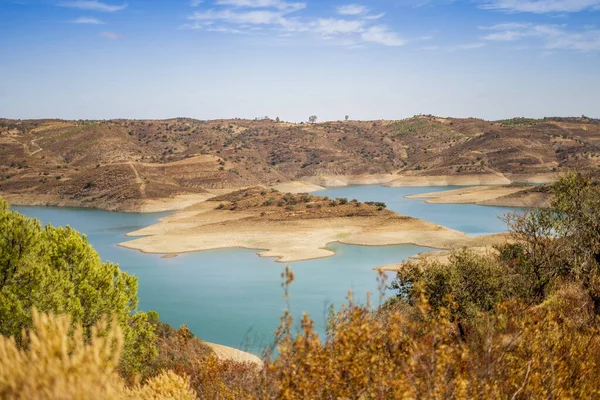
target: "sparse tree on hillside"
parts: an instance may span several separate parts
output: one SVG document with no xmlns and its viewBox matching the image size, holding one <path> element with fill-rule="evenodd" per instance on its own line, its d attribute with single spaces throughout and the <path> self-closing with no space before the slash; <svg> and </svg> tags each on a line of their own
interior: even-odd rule
<svg viewBox="0 0 600 400">
<path fill-rule="evenodd" d="M 316 115 L 313 115 L 309 117 L 309 122 L 313 124 L 316 123 L 316 122 L 318 118 Z"/>
<path fill-rule="evenodd" d="M 279 117 L 276 117 L 276 123 L 280 123 L 281 121 Z"/>
<path fill-rule="evenodd" d="M 345 117 L 345 121 L 348 121 L 349 119 L 349 115 L 346 115 Z"/>
</svg>

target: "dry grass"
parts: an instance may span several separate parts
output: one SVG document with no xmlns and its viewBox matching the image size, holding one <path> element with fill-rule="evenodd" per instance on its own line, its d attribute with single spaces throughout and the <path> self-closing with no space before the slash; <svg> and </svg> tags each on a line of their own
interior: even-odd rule
<svg viewBox="0 0 600 400">
<path fill-rule="evenodd" d="M 0 337 L 0 398 L 5 399 L 42 400 L 69 399 L 195 399 L 196 395 L 189 385 L 189 379 L 177 375 L 169 371 L 164 371 L 144 384 L 128 387 L 116 371 L 123 344 L 123 337 L 117 323 L 111 323 L 112 328 L 108 328 L 106 323 L 99 324 L 94 328 L 89 342 L 85 342 L 82 328 L 70 333 L 70 318 L 66 316 L 54 317 L 33 312 L 34 329 L 25 334 L 25 349 L 18 348 L 13 338 Z"/>
<path fill-rule="evenodd" d="M 600 136 L 600 123 L 585 119 L 544 120 L 531 125 L 495 123 L 476 119 L 441 119 L 431 116 L 422 116 L 399 121 L 360 122 L 356 121 L 295 125 L 264 121 L 231 120 L 203 121 L 184 119 L 157 121 L 68 121 L 44 120 L 26 121 L 0 120 L 0 193 L 13 195 L 19 203 L 41 202 L 137 211 L 145 200 L 166 199 L 183 194 L 203 193 L 207 190 L 242 188 L 260 184 L 270 186 L 297 180 L 345 176 L 376 175 L 391 180 L 397 172 L 408 178 L 439 177 L 489 177 L 521 181 L 525 176 L 578 167 L 587 170 L 600 167 L 600 151 L 597 143 Z M 129 164 L 135 165 L 137 177 Z"/>
</svg>

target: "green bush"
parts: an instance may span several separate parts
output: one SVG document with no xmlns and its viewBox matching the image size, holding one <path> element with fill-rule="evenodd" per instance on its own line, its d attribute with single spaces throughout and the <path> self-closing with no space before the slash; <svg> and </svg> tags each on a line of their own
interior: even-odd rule
<svg viewBox="0 0 600 400">
<path fill-rule="evenodd" d="M 114 315 L 118 321 L 125 337 L 125 347 L 121 362 L 121 370 L 128 377 L 139 372 L 142 365 L 155 355 L 153 327 L 147 322 L 145 314 L 137 311 L 137 278 L 121 271 L 117 265 L 109 262 L 103 263 L 84 235 L 69 227 L 54 227 L 50 225 L 42 228 L 39 221 L 9 210 L 6 202 L 0 199 L 0 334 L 14 337 L 21 344 L 21 331 L 32 327 L 32 308 L 47 313 L 70 315 L 74 326 L 81 325 L 86 328 L 86 335 L 91 335 L 91 328 L 105 316 Z"/>
</svg>

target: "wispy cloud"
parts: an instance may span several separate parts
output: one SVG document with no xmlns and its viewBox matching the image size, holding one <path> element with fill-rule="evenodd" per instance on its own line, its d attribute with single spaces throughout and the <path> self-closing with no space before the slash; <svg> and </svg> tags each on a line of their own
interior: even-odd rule
<svg viewBox="0 0 600 400">
<path fill-rule="evenodd" d="M 364 23 L 359 20 L 349 20 L 329 18 L 330 19 L 318 19 L 312 28 L 316 31 L 325 35 L 336 35 L 354 33 L 358 33 L 363 32 L 364 28 Z"/>
<path fill-rule="evenodd" d="M 121 5 L 113 5 L 94 0 L 76 0 L 74 1 L 62 1 L 57 4 L 58 6 L 63 7 L 75 8 L 95 11 L 108 12 L 114 12 L 119 11 L 124 9 L 128 6 L 126 2 Z"/>
<path fill-rule="evenodd" d="M 195 12 L 187 17 L 190 23 L 183 25 L 184 28 L 226 33 L 241 34 L 258 34 L 262 32 L 276 32 L 278 37 L 287 37 L 301 34 L 318 36 L 338 45 L 355 48 L 367 43 L 375 43 L 388 46 L 403 46 L 406 42 L 398 34 L 382 24 L 374 22 L 384 17 L 384 13 L 376 15 L 369 15 L 369 9 L 363 6 L 353 4 L 340 7 L 336 9 L 338 16 L 326 16 L 314 17 L 303 16 L 300 11 L 306 7 L 306 3 L 277 0 L 216 0 L 215 4 L 220 7 Z"/>
<path fill-rule="evenodd" d="M 79 24 L 92 24 L 96 25 L 103 24 L 103 22 L 96 18 L 90 17 L 80 17 L 76 19 L 71 21 L 72 23 Z"/>
<path fill-rule="evenodd" d="M 106 32 L 101 32 L 100 35 L 101 36 L 108 39 L 114 40 L 121 39 L 123 36 L 120 34 L 116 32 L 110 31 L 104 31 Z"/>
<path fill-rule="evenodd" d="M 205 1 L 203 0 L 190 0 L 190 6 L 193 7 L 197 7 Z"/>
<path fill-rule="evenodd" d="M 471 43 L 467 43 L 455 45 L 441 46 L 434 45 L 430 46 L 423 47 L 423 50 L 448 52 L 465 51 L 478 49 L 486 46 L 486 42 L 473 42 Z"/>
<path fill-rule="evenodd" d="M 516 12 L 543 13 L 563 13 L 578 12 L 591 9 L 600 9 L 600 0 L 488 0 L 479 7 L 485 9 L 504 11 L 513 13 Z"/>
<path fill-rule="evenodd" d="M 282 24 L 283 18 L 283 14 L 280 12 L 263 10 L 257 11 L 239 12 L 232 10 L 225 10 L 219 11 L 209 10 L 202 12 L 197 12 L 187 18 L 190 20 L 197 21 L 221 21 L 230 24 L 261 24 L 265 25 Z"/>
<path fill-rule="evenodd" d="M 584 52 L 593 52 L 600 51 L 600 30 L 593 28 L 585 28 L 582 30 L 569 30 L 568 26 L 564 24 L 560 25 L 550 25 L 526 23 L 520 23 L 516 24 L 511 23 L 482 27 L 480 29 L 492 31 L 481 38 L 488 41 L 505 42 L 528 39 L 541 41 L 543 49 L 550 50 L 574 50 Z"/>
<path fill-rule="evenodd" d="M 349 5 L 344 5 L 337 8 L 338 13 L 342 15 L 358 15 L 367 13 L 369 10 L 368 8 L 362 5 L 356 4 L 347 4 Z"/>
<path fill-rule="evenodd" d="M 379 14 L 371 15 L 367 15 L 363 17 L 363 19 L 368 20 L 376 20 L 382 18 L 386 15 L 385 13 L 381 13 Z"/>
<path fill-rule="evenodd" d="M 241 8 L 274 8 L 281 11 L 292 12 L 300 10 L 306 8 L 306 3 L 300 2 L 289 2 L 281 0 L 217 0 L 215 4 L 219 5 L 230 6 Z"/>
<path fill-rule="evenodd" d="M 388 46 L 403 46 L 407 42 L 400 38 L 396 33 L 391 31 L 385 26 L 380 25 L 371 27 L 362 33 L 362 39 L 368 42 L 371 42 L 381 44 Z"/>
</svg>

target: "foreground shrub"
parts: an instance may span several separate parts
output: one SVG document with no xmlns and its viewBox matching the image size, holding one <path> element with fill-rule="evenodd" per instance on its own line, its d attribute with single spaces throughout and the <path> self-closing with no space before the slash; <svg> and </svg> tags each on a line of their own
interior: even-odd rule
<svg viewBox="0 0 600 400">
<path fill-rule="evenodd" d="M 600 395 L 600 386 L 597 377 L 600 372 L 600 337 L 597 324 L 583 325 L 564 318 L 562 310 L 574 304 L 555 303 L 551 306 L 531 309 L 517 302 L 503 303 L 491 313 L 482 313 L 478 330 L 462 338 L 457 327 L 449 318 L 451 313 L 443 308 L 436 313 L 422 295 L 416 307 L 395 306 L 383 312 L 350 303 L 332 316 L 327 339 L 323 343 L 313 328 L 313 323 L 306 315 L 302 321 L 302 332 L 296 336 L 286 336 L 280 344 L 280 356 L 268 367 L 278 399 L 323 399 L 327 398 L 366 399 L 422 398 L 427 399 L 461 399 L 596 398 Z"/>
<path fill-rule="evenodd" d="M 123 334 L 117 323 L 113 323 L 110 329 L 106 323 L 98 324 L 91 328 L 90 341 L 86 341 L 83 328 L 79 325 L 72 333 L 70 316 L 55 317 L 40 314 L 33 310 L 33 328 L 22 336 L 23 348 L 18 347 L 14 338 L 0 337 L 0 398 L 7 399 L 47 400 L 60 399 L 193 399 L 197 396 L 189 387 L 189 380 L 167 371 L 150 380 L 143 386 L 127 387 L 124 380 L 116 373 L 123 345 Z"/>
<path fill-rule="evenodd" d="M 43 229 L 39 221 L 9 210 L 5 201 L 0 198 L 0 334 L 15 337 L 19 346 L 22 330 L 33 327 L 32 309 L 36 308 L 41 312 L 70 315 L 73 324 L 84 328 L 84 335 L 89 337 L 92 328 L 104 315 L 114 315 L 122 330 L 125 339 L 120 368 L 127 377 L 140 373 L 143 366 L 156 355 L 154 332 L 144 313 L 137 312 L 137 278 L 121 271 L 117 265 L 109 262 L 103 263 L 84 235 L 69 227 L 64 228 L 48 225 Z"/>
</svg>

